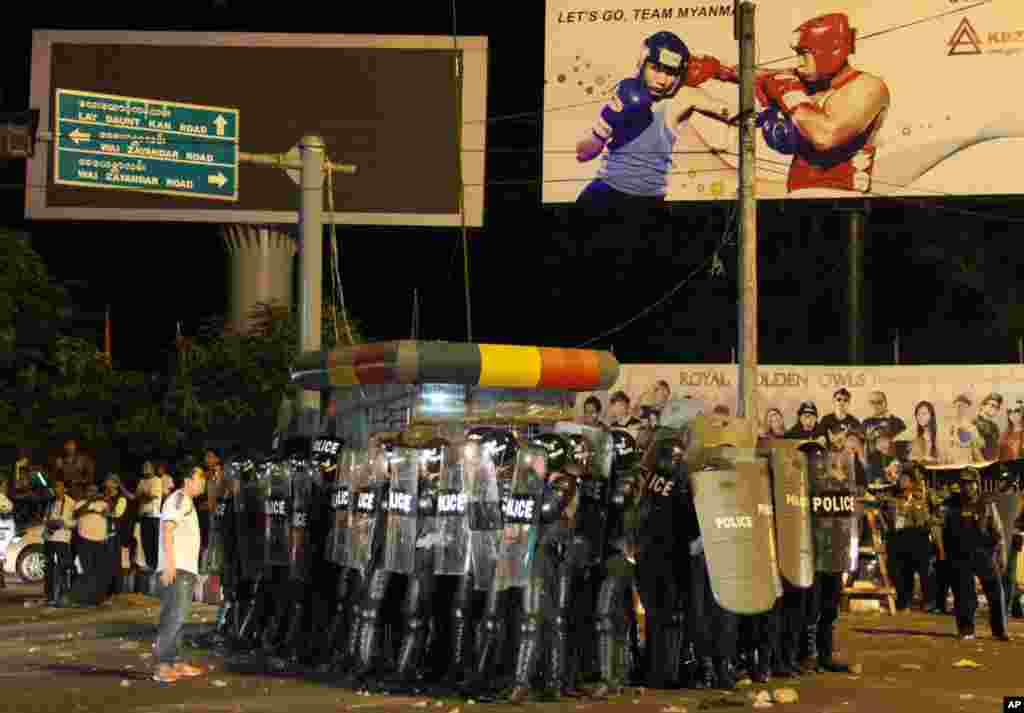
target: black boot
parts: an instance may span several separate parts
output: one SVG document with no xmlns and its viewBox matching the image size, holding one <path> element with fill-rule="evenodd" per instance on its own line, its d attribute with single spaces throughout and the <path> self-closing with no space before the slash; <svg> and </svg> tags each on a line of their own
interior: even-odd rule
<svg viewBox="0 0 1024 713">
<path fill-rule="evenodd" d="M 830 626 L 820 629 L 818 640 L 818 665 L 819 669 L 829 672 L 836 673 L 850 673 L 850 666 L 844 662 L 837 661 L 833 656 L 834 631 L 834 627 Z"/>
<path fill-rule="evenodd" d="M 465 680 L 467 672 L 467 661 L 468 629 L 467 612 L 461 609 L 455 609 L 451 621 L 450 643 L 452 659 L 445 676 L 444 681 L 449 687 L 456 687 L 462 684 Z"/>
<path fill-rule="evenodd" d="M 605 627 L 599 621 L 597 639 L 597 654 L 601 680 L 591 692 L 591 697 L 598 699 L 604 699 L 621 691 L 623 679 L 623 656 L 624 642 L 617 640 L 615 634 L 611 626 Z"/>
<path fill-rule="evenodd" d="M 544 699 L 548 701 L 557 701 L 561 699 L 562 690 L 566 687 L 566 662 L 568 647 L 567 624 L 563 617 L 558 617 L 551 633 L 551 640 L 548 652 L 548 665 L 546 674 Z"/>
<path fill-rule="evenodd" d="M 799 677 L 800 673 L 800 668 L 798 664 L 798 655 L 793 644 L 787 636 L 780 641 L 780 644 L 773 657 L 772 670 L 772 676 L 778 678 L 788 678 Z"/>
<path fill-rule="evenodd" d="M 373 671 L 382 652 L 382 640 L 383 636 L 382 625 L 378 617 L 378 612 L 365 609 L 360 626 L 358 652 L 358 662 L 355 668 L 356 675 L 361 679 L 366 677 Z"/>
<path fill-rule="evenodd" d="M 303 658 L 302 653 L 308 650 L 307 646 L 309 642 L 310 634 L 304 630 L 306 608 L 304 602 L 299 601 L 293 605 L 291 614 L 288 620 L 283 646 L 282 657 L 290 664 L 296 664 Z"/>
<path fill-rule="evenodd" d="M 815 624 L 806 627 L 804 631 L 804 644 L 806 648 L 806 655 L 800 662 L 800 668 L 803 673 L 814 673 L 818 670 L 817 624 Z"/>
<path fill-rule="evenodd" d="M 698 689 L 710 689 L 715 687 L 716 683 L 716 676 L 714 660 L 710 657 L 701 657 L 699 663 L 699 673 L 695 681 L 694 687 Z"/>
<path fill-rule="evenodd" d="M 539 650 L 539 641 L 540 635 L 539 622 L 533 617 L 528 617 L 520 627 L 520 639 L 515 662 L 514 679 L 513 687 L 508 699 L 510 704 L 520 704 L 526 701 L 529 696 L 531 680 L 536 667 L 536 661 Z"/>
<path fill-rule="evenodd" d="M 406 627 L 399 652 L 394 681 L 399 684 L 409 684 L 415 680 L 419 672 L 428 634 L 427 622 L 421 618 L 412 618 L 406 623 Z"/>
<path fill-rule="evenodd" d="M 735 690 L 737 683 L 733 670 L 731 661 L 727 658 L 723 657 L 716 657 L 714 660 L 714 669 L 716 680 L 715 688 L 728 691 Z"/>
</svg>

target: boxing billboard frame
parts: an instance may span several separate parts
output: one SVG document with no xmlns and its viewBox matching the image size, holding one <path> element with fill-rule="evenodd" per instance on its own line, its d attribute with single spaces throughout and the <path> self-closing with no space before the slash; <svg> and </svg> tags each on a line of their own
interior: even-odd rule
<svg viewBox="0 0 1024 713">
<path fill-rule="evenodd" d="M 240 147 L 241 152 L 287 155 L 306 133 L 320 134 L 326 140 L 328 160 L 357 164 L 358 175 L 334 177 L 333 219 L 336 224 L 397 226 L 482 227 L 484 207 L 488 41 L 486 37 L 375 35 L 34 30 L 29 106 L 39 111 L 40 132 L 55 132 L 56 89 L 137 97 L 148 100 L 237 107 L 240 112 Z M 297 172 L 243 163 L 239 170 L 239 202 L 56 185 L 53 151 L 41 150 L 26 162 L 26 219 L 281 224 L 298 223 Z M 331 221 L 330 203 L 325 195 L 324 222 Z M 410 119 L 409 107 L 430 107 Z M 318 75 L 330 75 L 333 66 L 336 81 L 325 83 Z M 462 77 L 461 106 L 457 100 L 459 72 Z M 351 108 L 360 101 L 366 102 L 359 112 Z M 312 81 L 294 81 L 305 74 Z"/>
</svg>

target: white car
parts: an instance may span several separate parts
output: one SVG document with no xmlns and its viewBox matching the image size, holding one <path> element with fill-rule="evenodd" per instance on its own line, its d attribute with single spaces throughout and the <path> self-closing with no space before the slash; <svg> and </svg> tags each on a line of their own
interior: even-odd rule
<svg viewBox="0 0 1024 713">
<path fill-rule="evenodd" d="M 15 536 L 7 547 L 4 568 L 5 574 L 16 574 L 22 582 L 33 583 L 43 582 L 45 574 L 45 557 L 42 536 L 43 525 L 36 525 Z"/>
</svg>

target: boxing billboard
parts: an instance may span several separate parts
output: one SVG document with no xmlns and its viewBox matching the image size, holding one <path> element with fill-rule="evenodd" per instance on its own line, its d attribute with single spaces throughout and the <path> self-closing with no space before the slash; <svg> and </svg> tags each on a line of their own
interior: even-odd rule
<svg viewBox="0 0 1024 713">
<path fill-rule="evenodd" d="M 300 138 L 311 133 L 324 137 L 328 159 L 357 165 L 356 176 L 334 175 L 332 200 L 325 194 L 323 219 L 341 224 L 443 226 L 482 226 L 486 113 L 487 40 L 483 37 L 96 31 L 34 31 L 29 102 L 40 114 L 40 131 L 53 134 L 53 150 L 39 150 L 27 162 L 26 217 L 30 219 L 176 221 L 223 223 L 294 224 L 298 219 L 298 171 L 246 163 L 244 155 L 235 175 L 236 154 L 228 154 L 222 139 L 230 139 L 241 154 L 296 154 Z M 176 119 L 173 112 L 198 112 L 212 106 L 208 120 Z M 192 176 L 212 167 L 223 169 L 219 174 Z M 70 106 L 66 98 L 85 97 L 80 106 Z M 176 165 L 160 168 L 154 161 L 167 159 Z M 169 178 L 174 178 L 172 195 L 165 190 Z M 457 87 L 462 72 L 462 105 Z M 464 186 L 464 211 L 459 204 Z"/>
<path fill-rule="evenodd" d="M 885 480 L 888 466 L 897 455 L 930 466 L 984 465 L 996 461 L 1012 461 L 1024 458 L 1024 366 L 810 366 L 761 365 L 757 372 L 760 435 L 767 439 L 791 438 L 816 440 L 833 448 L 846 447 L 859 453 L 864 476 L 870 481 Z M 700 412 L 728 414 L 736 410 L 738 379 L 737 365 L 680 364 L 672 365 L 621 365 L 617 382 L 607 391 L 578 394 L 575 405 L 577 419 L 590 425 L 600 424 L 633 432 L 642 444 L 654 426 L 680 427 Z"/>
<path fill-rule="evenodd" d="M 757 194 L 760 199 L 964 196 L 1019 194 L 1024 188 L 1015 168 L 1024 162 L 1024 100 L 1005 90 L 1007 79 L 1024 72 L 1024 2 L 957 3 L 953 0 L 906 0 L 884 3 L 867 0 L 762 0 L 756 6 L 757 86 Z M 595 0 L 591 3 L 547 0 L 542 202 L 600 207 L 641 197 L 674 201 L 733 199 L 736 195 L 738 160 L 738 44 L 734 36 L 733 0 Z"/>
</svg>

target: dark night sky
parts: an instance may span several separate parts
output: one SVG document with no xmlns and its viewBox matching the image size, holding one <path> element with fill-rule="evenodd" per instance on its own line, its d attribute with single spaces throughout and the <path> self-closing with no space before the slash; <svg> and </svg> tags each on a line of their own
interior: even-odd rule
<svg viewBox="0 0 1024 713">
<path fill-rule="evenodd" d="M 634 316 L 703 262 L 722 235 L 731 204 L 677 204 L 658 226 L 621 225 L 586 234 L 571 220 L 567 207 L 541 207 L 539 190 L 541 125 L 537 119 L 494 122 L 489 129 L 488 180 L 503 182 L 487 189 L 485 229 L 471 232 L 470 250 L 474 341 L 574 346 Z M 867 363 L 891 363 L 891 334 L 900 328 L 904 363 L 1004 362 L 1015 357 L 1016 332 L 991 328 L 996 314 L 985 302 L 1005 303 L 1016 282 L 1017 240 L 1024 214 L 1020 200 L 942 201 L 939 211 L 903 201 L 875 201 L 870 212 L 866 267 L 868 289 Z M 133 368 L 163 366 L 178 320 L 191 333 L 204 317 L 226 311 L 226 256 L 212 224 L 25 223 L 21 190 L 0 190 L 0 223 L 27 229 L 57 279 L 87 281 L 73 293 L 81 309 L 99 311 L 112 304 L 115 362 Z M 844 363 L 845 357 L 846 216 L 827 202 L 760 204 L 761 358 L 762 363 Z M 368 17 L 346 13 L 325 16 L 320 2 L 253 3 L 189 0 L 160 7 L 158 17 L 138 3 L 62 5 L 59 15 L 24 5 L 22 25 L 5 25 L 0 110 L 24 110 L 28 103 L 28 60 L 32 29 L 112 29 L 429 34 L 451 33 L 452 15 L 449 2 L 405 3 Z M 338 227 L 342 243 L 342 271 L 349 308 L 372 340 L 409 337 L 413 287 L 421 297 L 421 339 L 466 339 L 459 232 L 440 229 Z M 705 271 L 664 304 L 619 333 L 597 343 L 627 362 L 727 362 L 735 340 L 736 250 L 723 250 L 726 277 L 710 278 Z M 458 33 L 490 37 L 489 117 L 540 110 L 543 76 L 543 3 L 536 0 L 516 6 L 458 0 Z M 953 282 L 954 269 L 967 258 L 993 268 L 980 283 Z M 0 163 L 0 184 L 23 182 L 23 161 Z"/>
</svg>

